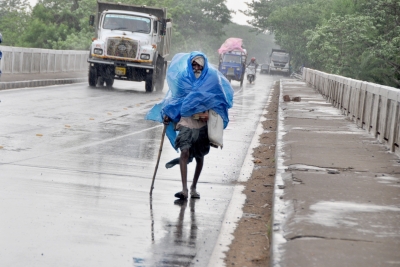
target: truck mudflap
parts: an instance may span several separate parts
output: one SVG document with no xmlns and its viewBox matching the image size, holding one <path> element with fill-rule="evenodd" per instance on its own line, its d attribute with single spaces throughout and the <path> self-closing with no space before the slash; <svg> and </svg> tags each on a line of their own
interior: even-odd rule
<svg viewBox="0 0 400 267">
<path fill-rule="evenodd" d="M 89 63 L 103 64 L 112 65 L 116 65 L 120 62 L 112 61 L 97 59 L 90 58 L 86 61 Z M 141 68 L 150 69 L 154 69 L 154 65 L 141 64 L 137 63 L 133 63 L 123 62 L 125 66 L 130 67 Z"/>
</svg>

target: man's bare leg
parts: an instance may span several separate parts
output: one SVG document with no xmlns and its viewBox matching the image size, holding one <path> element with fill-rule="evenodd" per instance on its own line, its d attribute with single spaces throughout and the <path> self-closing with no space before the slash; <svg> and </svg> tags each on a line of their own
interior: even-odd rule
<svg viewBox="0 0 400 267">
<path fill-rule="evenodd" d="M 196 157 L 196 166 L 193 181 L 191 186 L 190 188 L 192 192 L 193 190 L 197 194 L 196 190 L 197 184 L 198 181 L 203 167 L 204 161 L 204 157 Z M 200 197 L 199 194 L 198 197 Z M 192 196 L 193 198 L 193 195 Z"/>
<path fill-rule="evenodd" d="M 180 164 L 181 175 L 182 187 L 182 192 L 186 197 L 188 196 L 187 179 L 187 164 L 189 157 L 189 149 L 186 149 L 181 151 L 179 164 Z M 196 168 L 197 170 L 197 167 Z"/>
</svg>

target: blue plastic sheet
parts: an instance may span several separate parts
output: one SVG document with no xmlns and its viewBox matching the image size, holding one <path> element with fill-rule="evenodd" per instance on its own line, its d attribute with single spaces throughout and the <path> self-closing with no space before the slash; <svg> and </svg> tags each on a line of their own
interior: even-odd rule
<svg viewBox="0 0 400 267">
<path fill-rule="evenodd" d="M 164 115 L 168 116 L 174 123 L 178 123 L 181 117 L 189 117 L 197 113 L 212 109 L 216 111 L 222 118 L 224 122 L 224 129 L 229 124 L 228 110 L 233 104 L 233 90 L 228 80 L 219 71 L 209 64 L 206 55 L 201 52 L 195 51 L 190 53 L 179 53 L 174 56 L 167 71 L 167 82 L 170 89 L 162 101 L 154 106 L 146 115 L 145 119 L 161 122 L 162 124 Z M 196 78 L 190 64 L 195 56 L 203 56 L 205 60 L 204 68 L 199 78 Z M 174 147 L 175 140 L 178 132 L 174 131 L 174 126 L 171 122 L 166 129 L 166 134 L 170 141 L 172 146 Z"/>
</svg>

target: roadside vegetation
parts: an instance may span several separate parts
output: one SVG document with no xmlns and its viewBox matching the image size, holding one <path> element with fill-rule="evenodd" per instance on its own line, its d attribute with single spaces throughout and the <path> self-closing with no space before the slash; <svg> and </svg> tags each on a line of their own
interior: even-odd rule
<svg viewBox="0 0 400 267">
<path fill-rule="evenodd" d="M 252 27 L 239 25 L 231 22 L 232 13 L 226 6 L 224 0 L 104 0 L 110 2 L 118 2 L 167 8 L 169 17 L 173 19 L 172 57 L 175 53 L 199 50 L 207 54 L 211 62 L 216 64 L 218 59 L 217 49 L 229 36 L 242 38 L 250 57 L 256 57 L 259 63 L 266 62 L 271 49 L 280 47 L 287 50 L 291 53 L 293 71 L 303 66 L 352 78 L 400 88 L 400 0 L 245 0 L 249 9 L 241 11 L 251 18 L 249 22 Z M 88 24 L 89 15 L 95 13 L 96 0 L 39 0 L 35 7 L 30 7 L 28 0 L 2 0 L 0 4 L 0 30 L 4 36 L 3 45 L 34 48 L 88 50 L 95 30 Z"/>
<path fill-rule="evenodd" d="M 0 30 L 4 37 L 3 45 L 9 46 L 67 50 L 88 50 L 94 35 L 94 30 L 89 24 L 89 15 L 96 13 L 96 0 L 39 0 L 35 7 L 30 7 L 28 0 L 2 0 L 0 4 Z M 177 53 L 198 50 L 204 52 L 209 58 L 212 63 L 217 64 L 218 58 L 217 50 L 226 39 L 230 37 L 242 38 L 250 57 L 255 56 L 259 62 L 265 62 L 269 51 L 274 44 L 273 35 L 267 34 L 258 34 L 249 26 L 238 25 L 231 22 L 231 12 L 226 6 L 223 0 L 194 1 L 190 0 L 105 0 L 105 2 L 118 2 L 129 4 L 163 7 L 167 7 L 168 17 L 173 19 L 172 56 Z"/>
<path fill-rule="evenodd" d="M 248 0 L 247 4 L 248 8 L 244 13 L 253 18 L 249 23 L 261 32 L 273 32 L 278 45 L 290 52 L 292 56 L 292 64 L 296 67 L 305 66 L 329 73 L 341 75 L 352 78 L 400 88 L 400 0 Z"/>
</svg>

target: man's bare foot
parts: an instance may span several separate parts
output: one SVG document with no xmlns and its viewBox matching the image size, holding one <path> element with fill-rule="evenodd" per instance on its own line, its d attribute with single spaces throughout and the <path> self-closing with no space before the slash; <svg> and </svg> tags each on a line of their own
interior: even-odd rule
<svg viewBox="0 0 400 267">
<path fill-rule="evenodd" d="M 191 198 L 195 198 L 199 199 L 200 198 L 200 194 L 195 190 L 197 189 L 191 189 L 190 193 L 191 197 Z"/>
<path fill-rule="evenodd" d="M 183 199 L 187 199 L 188 197 L 188 190 L 183 190 L 181 191 L 176 193 L 175 196 L 176 198 Z"/>
</svg>

